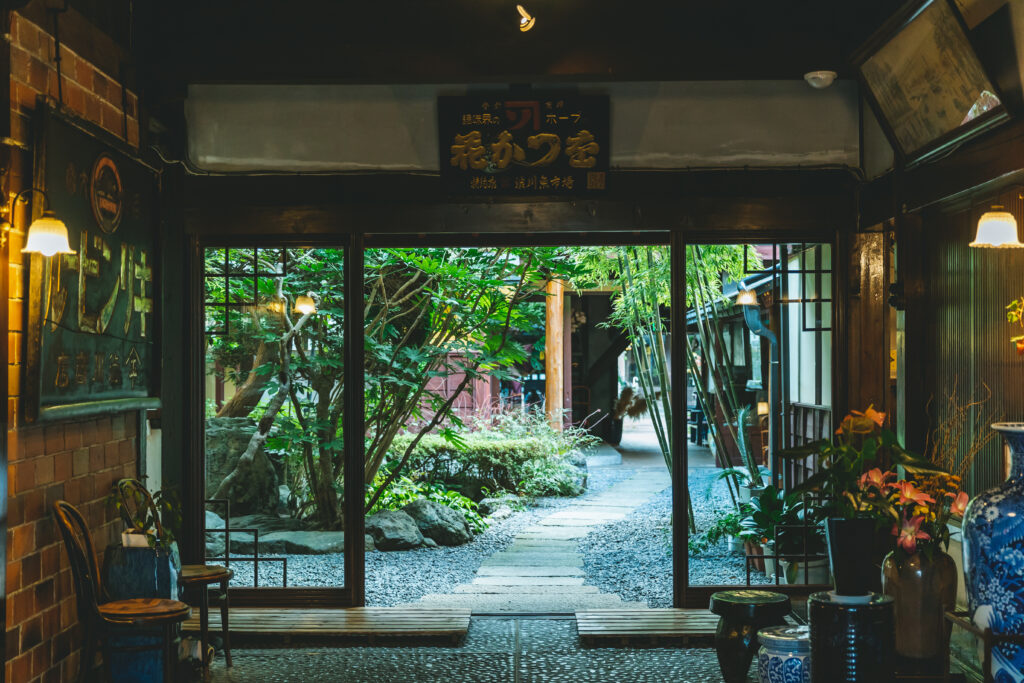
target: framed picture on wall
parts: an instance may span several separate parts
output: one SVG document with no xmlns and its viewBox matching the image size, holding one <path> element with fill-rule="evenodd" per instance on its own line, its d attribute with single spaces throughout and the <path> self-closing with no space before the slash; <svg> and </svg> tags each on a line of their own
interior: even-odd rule
<svg viewBox="0 0 1024 683">
<path fill-rule="evenodd" d="M 933 156 L 968 137 L 1003 121 L 1008 116 L 1001 97 L 972 47 L 967 29 L 952 0 L 915 0 L 907 5 L 879 30 L 854 57 L 854 63 L 869 100 L 898 156 L 907 164 L 914 164 Z"/>
</svg>

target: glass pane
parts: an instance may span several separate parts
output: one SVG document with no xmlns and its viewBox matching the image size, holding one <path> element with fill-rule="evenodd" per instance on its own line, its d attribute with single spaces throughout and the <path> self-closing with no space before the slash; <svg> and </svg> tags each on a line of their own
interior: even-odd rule
<svg viewBox="0 0 1024 683">
<path fill-rule="evenodd" d="M 206 384 L 206 561 L 230 565 L 236 574 L 231 585 L 254 587 L 340 587 L 345 584 L 344 559 L 342 391 L 343 387 L 343 249 L 288 249 L 286 270 L 283 249 L 231 249 L 227 301 L 241 306 L 207 306 Z M 230 555 L 225 559 L 228 502 L 230 506 Z M 256 265 L 264 275 L 253 277 Z M 209 261 L 217 250 L 208 250 Z"/>
<path fill-rule="evenodd" d="M 803 583 L 807 573 L 812 583 L 828 582 L 821 535 L 811 506 L 804 513 L 797 498 L 787 500 L 787 491 L 813 471 L 813 461 L 788 465 L 777 456 L 780 450 L 826 436 L 831 428 L 831 246 L 822 244 L 690 245 L 687 249 L 688 335 L 688 385 L 693 387 L 687 407 L 689 469 L 688 488 L 693 504 L 695 529 L 691 529 L 689 547 L 689 585 L 743 585 L 775 582 Z M 783 524 L 763 524 L 767 517 L 754 512 L 784 509 Z M 753 305 L 737 303 L 737 295 L 742 289 L 755 293 Z M 741 336 L 749 341 L 749 354 L 733 341 Z M 784 562 L 770 555 L 785 554 Z"/>
</svg>

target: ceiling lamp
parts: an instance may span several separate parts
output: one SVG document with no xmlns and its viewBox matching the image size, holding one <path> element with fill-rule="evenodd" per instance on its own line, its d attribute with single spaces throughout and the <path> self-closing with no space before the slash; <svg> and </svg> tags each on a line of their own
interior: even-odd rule
<svg viewBox="0 0 1024 683">
<path fill-rule="evenodd" d="M 311 293 L 306 293 L 308 294 L 298 296 L 295 303 L 294 311 L 306 315 L 315 314 L 317 310 L 316 305 Z"/>
<path fill-rule="evenodd" d="M 817 70 L 806 73 L 804 76 L 805 81 L 812 87 L 816 89 L 823 89 L 829 87 L 833 83 L 837 76 L 836 71 L 826 70 Z"/>
<path fill-rule="evenodd" d="M 975 240 L 969 244 L 970 247 L 981 248 L 1019 248 L 1024 246 L 1018 239 L 1017 223 L 1012 214 L 1002 210 L 1003 206 L 992 206 L 991 210 L 984 213 L 979 220 Z"/>
<path fill-rule="evenodd" d="M 757 306 L 758 302 L 756 294 L 753 290 L 749 290 L 743 289 L 738 292 L 735 302 L 736 305 L 741 306 Z"/>
<path fill-rule="evenodd" d="M 535 17 L 529 14 L 522 5 L 517 5 L 516 8 L 520 15 L 519 28 L 520 32 L 526 32 L 532 29 L 535 24 Z"/>
</svg>

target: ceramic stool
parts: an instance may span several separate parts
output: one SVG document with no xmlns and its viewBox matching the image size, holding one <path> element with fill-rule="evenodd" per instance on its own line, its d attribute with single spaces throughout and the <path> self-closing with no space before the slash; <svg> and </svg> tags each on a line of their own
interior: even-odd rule
<svg viewBox="0 0 1024 683">
<path fill-rule="evenodd" d="M 758 646 L 757 632 L 762 628 L 785 624 L 785 618 L 791 611 L 790 598 L 784 594 L 760 590 L 742 589 L 713 593 L 710 602 L 710 611 L 720 616 L 715 638 L 716 652 L 725 683 L 742 683 L 746 681 L 749 668 Z"/>
</svg>

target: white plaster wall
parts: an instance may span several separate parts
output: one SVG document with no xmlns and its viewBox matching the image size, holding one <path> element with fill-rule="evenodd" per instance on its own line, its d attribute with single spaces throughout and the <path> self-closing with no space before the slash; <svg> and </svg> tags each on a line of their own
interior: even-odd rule
<svg viewBox="0 0 1024 683">
<path fill-rule="evenodd" d="M 437 171 L 440 164 L 436 128 L 436 97 L 441 94 L 462 94 L 472 89 L 438 86 L 254 85 L 193 85 L 186 104 L 190 159 L 196 166 L 213 171 Z M 715 82 L 614 83 L 580 88 L 581 92 L 608 93 L 611 98 L 611 166 L 626 169 L 758 167 L 824 165 L 856 166 L 859 162 L 857 88 L 853 82 L 839 81 L 827 90 L 815 91 L 802 81 L 733 81 Z"/>
</svg>

